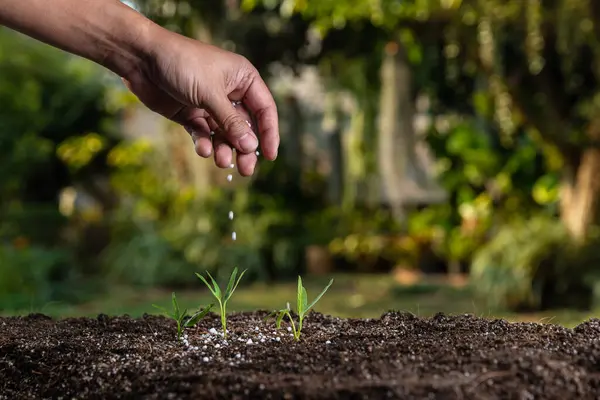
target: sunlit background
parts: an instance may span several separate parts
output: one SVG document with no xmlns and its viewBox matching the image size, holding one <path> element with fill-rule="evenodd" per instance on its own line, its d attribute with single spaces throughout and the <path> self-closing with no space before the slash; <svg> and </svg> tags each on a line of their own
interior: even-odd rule
<svg viewBox="0 0 600 400">
<path fill-rule="evenodd" d="M 97 66 L 4 29 L 0 30 L 0 313 L 9 315 L 39 312 L 59 317 L 105 314 L 139 314 L 155 312 L 151 304 L 168 304 L 172 290 L 190 308 L 207 303 L 209 294 L 193 273 L 208 271 L 223 281 L 235 266 L 248 271 L 230 303 L 231 310 L 276 309 L 294 302 L 296 276 L 303 275 L 311 298 L 333 276 L 335 283 L 315 309 L 345 317 L 376 317 L 390 309 L 409 311 L 422 316 L 443 312 L 572 325 L 597 313 L 596 285 L 600 264 L 600 242 L 596 226 L 600 219 L 600 3 L 589 0 L 563 0 L 542 4 L 541 0 L 142 0 L 126 2 L 168 29 L 238 52 L 253 62 L 270 85 L 279 107 L 282 143 L 277 162 L 260 161 L 255 177 L 224 179 L 229 172 L 196 155 L 189 135 L 180 127 L 146 110 L 123 86 L 119 79 Z"/>
</svg>

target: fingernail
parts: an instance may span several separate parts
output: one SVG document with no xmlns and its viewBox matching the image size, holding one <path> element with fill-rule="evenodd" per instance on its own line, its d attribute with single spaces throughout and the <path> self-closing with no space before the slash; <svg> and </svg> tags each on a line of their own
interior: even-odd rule
<svg viewBox="0 0 600 400">
<path fill-rule="evenodd" d="M 240 147 L 243 151 L 248 153 L 251 152 L 255 151 L 258 145 L 258 142 L 256 138 L 251 134 L 247 134 L 241 138 L 239 142 Z"/>
</svg>

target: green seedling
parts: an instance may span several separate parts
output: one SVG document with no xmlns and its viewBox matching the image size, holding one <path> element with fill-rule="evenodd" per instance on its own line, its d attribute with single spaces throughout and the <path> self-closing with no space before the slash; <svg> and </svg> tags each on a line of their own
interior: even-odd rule
<svg viewBox="0 0 600 400">
<path fill-rule="evenodd" d="M 276 325 L 277 329 L 281 329 L 281 323 L 286 316 L 290 322 L 295 341 L 299 341 L 302 329 L 304 319 L 310 310 L 321 298 L 333 283 L 333 279 L 331 279 L 327 286 L 323 290 L 313 301 L 309 306 L 308 302 L 307 291 L 303 285 L 301 277 L 298 277 L 297 300 L 297 306 L 298 322 L 296 326 L 291 315 L 291 309 L 289 303 L 287 304 L 287 308 L 271 313 L 267 318 L 276 316 Z"/>
<path fill-rule="evenodd" d="M 211 281 L 211 285 L 201 274 L 196 273 L 197 277 L 207 286 L 217 301 L 219 305 L 223 335 L 226 339 L 227 335 L 226 306 L 233 293 L 237 287 L 246 270 L 245 270 L 237 277 L 238 270 L 236 266 L 232 273 L 225 291 L 222 291 L 216 281 L 207 271 L 207 273 Z"/>
<path fill-rule="evenodd" d="M 177 325 L 177 339 L 180 340 L 183 333 L 184 328 L 193 327 L 203 318 L 209 313 L 214 304 L 211 304 L 207 307 L 197 310 L 193 315 L 186 319 L 187 315 L 187 308 L 181 312 L 176 297 L 175 293 L 173 291 L 172 296 L 172 306 L 173 310 L 169 311 L 163 307 L 153 304 L 153 306 L 162 312 L 165 316 L 174 319 Z"/>
</svg>

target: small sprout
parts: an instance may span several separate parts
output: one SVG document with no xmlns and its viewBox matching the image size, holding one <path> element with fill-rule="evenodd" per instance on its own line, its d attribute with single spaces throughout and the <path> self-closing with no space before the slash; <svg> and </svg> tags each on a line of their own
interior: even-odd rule
<svg viewBox="0 0 600 400">
<path fill-rule="evenodd" d="M 177 325 L 177 339 L 181 340 L 183 333 L 184 328 L 191 327 L 195 326 L 198 322 L 208 314 L 213 306 L 211 303 L 209 306 L 199 310 L 186 320 L 187 313 L 188 309 L 184 309 L 181 313 L 176 297 L 175 293 L 173 291 L 172 296 L 172 306 L 173 310 L 170 312 L 166 309 L 157 305 L 153 304 L 153 308 L 154 307 L 161 311 L 167 317 L 174 319 Z"/>
<path fill-rule="evenodd" d="M 266 318 L 276 316 L 276 325 L 277 329 L 281 329 L 281 323 L 286 316 L 289 319 L 291 326 L 287 329 L 292 331 L 292 335 L 297 342 L 300 338 L 304 319 L 309 311 L 321 298 L 333 283 L 333 279 L 331 279 L 327 286 L 323 290 L 313 301 L 311 304 L 308 304 L 308 299 L 306 290 L 302 284 L 302 280 L 300 276 L 298 278 L 297 301 L 297 307 L 298 321 L 297 326 L 291 316 L 291 308 L 288 302 L 286 308 L 272 313 Z"/>
<path fill-rule="evenodd" d="M 227 303 L 236 289 L 246 270 L 245 270 L 237 277 L 238 271 L 236 266 L 233 271 L 228 283 L 226 290 L 223 292 L 213 277 L 207 272 L 212 284 L 209 284 L 205 277 L 197 273 L 196 274 L 199 279 L 207 286 L 217 301 L 219 305 L 223 335 L 224 339 L 227 337 L 226 310 Z"/>
</svg>

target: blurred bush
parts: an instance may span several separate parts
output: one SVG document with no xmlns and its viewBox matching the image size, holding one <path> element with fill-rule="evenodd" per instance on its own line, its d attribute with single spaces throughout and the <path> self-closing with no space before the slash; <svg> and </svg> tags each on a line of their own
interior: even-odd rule
<svg viewBox="0 0 600 400">
<path fill-rule="evenodd" d="M 465 272 L 465 268 L 469 265 L 474 252 L 487 241 L 487 233 L 490 226 L 491 206 L 489 197 L 483 192 L 471 202 L 463 202 L 457 210 L 449 204 L 430 206 L 410 214 L 407 226 L 408 236 L 414 243 L 414 262 L 416 267 L 424 272 L 445 272 L 458 273 Z"/>
<path fill-rule="evenodd" d="M 376 210 L 362 209 L 345 210 L 338 208 L 331 208 L 320 213 L 313 214 L 313 221 L 319 221 L 320 229 L 316 231 L 317 225 L 311 225 L 310 232 L 329 233 L 328 248 L 331 253 L 340 260 L 346 271 L 377 272 L 388 272 L 395 265 L 411 258 L 412 254 L 411 246 L 399 237 L 401 227 L 388 210 L 380 209 Z"/>
<path fill-rule="evenodd" d="M 154 285 L 185 286 L 195 284 L 194 272 L 210 271 L 216 277 L 228 275 L 233 268 L 248 269 L 246 280 L 275 278 L 269 274 L 283 275 L 286 270 L 295 271 L 294 243 L 287 237 L 272 238 L 269 230 L 285 224 L 285 216 L 272 209 L 264 213 L 248 213 L 247 192 L 237 192 L 234 196 L 234 206 L 230 205 L 228 192 L 216 189 L 207 196 L 191 202 L 185 212 L 171 214 L 159 220 L 142 219 L 131 219 L 131 213 L 121 212 L 121 218 L 112 220 L 113 232 L 111 243 L 103 255 L 104 264 L 110 277 L 123 282 L 150 286 Z M 232 222 L 227 216 L 230 210 L 236 215 Z M 269 270 L 269 262 L 274 263 L 274 271 Z M 234 242 L 231 233 L 235 231 L 237 235 Z M 268 259 L 268 249 L 272 254 L 272 260 Z"/>
<path fill-rule="evenodd" d="M 564 227 L 558 220 L 545 216 L 537 216 L 529 219 L 519 219 L 501 226 L 490 241 L 477 251 L 472 264 L 471 275 L 475 292 L 493 306 L 519 311 L 526 310 L 541 310 L 553 308 L 557 306 L 588 310 L 593 300 L 593 273 L 600 260 L 600 237 L 596 234 L 583 243 L 574 243 Z"/>
<path fill-rule="evenodd" d="M 108 171 L 104 158 L 107 151 L 119 140 L 116 135 L 121 98 L 114 93 L 113 80 L 105 79 L 104 71 L 97 65 L 60 51 L 4 28 L 0 28 L 0 147 L 0 308 L 37 307 L 51 301 L 80 298 L 87 290 L 77 291 L 86 286 L 80 280 L 83 274 L 82 265 L 89 264 L 77 256 L 77 234 L 68 236 L 73 220 L 59 208 L 61 190 L 79 185 L 92 188 Z M 90 192 L 102 205 L 106 205 L 100 193 Z"/>
<path fill-rule="evenodd" d="M 62 240 L 60 233 L 68 224 L 68 218 L 61 214 L 55 205 L 50 205 L 46 203 L 32 203 L 24 204 L 14 203 L 10 206 L 5 206 L 3 210 L 0 207 L 0 242 L 5 241 L 10 241 L 16 238 L 23 238 L 30 242 L 46 245 L 57 245 Z"/>
<path fill-rule="evenodd" d="M 60 249 L 37 246 L 30 246 L 28 242 L 23 239 L 16 239 L 13 245 L 8 244 L 0 245 L 0 310 L 36 310 L 52 301 L 63 300 L 71 301 L 80 300 L 83 293 L 73 287 L 80 278 L 77 273 L 77 268 L 73 268 L 75 262 L 70 251 L 66 249 Z"/>
<path fill-rule="evenodd" d="M 226 275 L 235 267 L 248 270 L 245 281 L 256 279 L 270 280 L 293 276 L 299 272 L 306 235 L 302 228 L 301 219 L 297 217 L 299 206 L 307 205 L 306 197 L 299 193 L 297 183 L 293 187 L 295 197 L 286 197 L 286 182 L 292 181 L 288 176 L 290 169 L 268 166 L 261 168 L 249 190 L 231 190 L 215 186 L 201 193 L 168 175 L 155 148 L 148 143 L 137 141 L 120 144 L 107 156 L 114 169 L 111 180 L 121 199 L 118 209 L 112 212 L 109 221 L 112 233 L 110 244 L 103 254 L 104 269 L 111 277 L 123 282 L 146 285 L 183 286 L 196 283 L 193 273 L 207 270 L 215 276 Z M 266 181 L 276 182 L 278 190 L 273 194 L 273 185 L 264 185 Z M 230 211 L 234 213 L 233 221 L 227 217 Z M 236 240 L 232 240 L 232 232 L 237 232 Z M 273 164 L 285 162 L 280 159 Z"/>
</svg>

